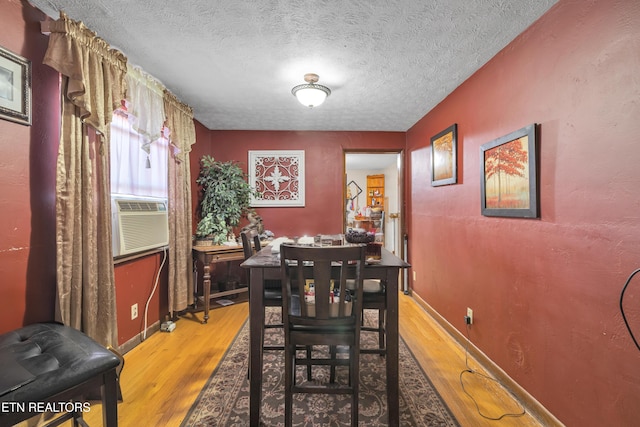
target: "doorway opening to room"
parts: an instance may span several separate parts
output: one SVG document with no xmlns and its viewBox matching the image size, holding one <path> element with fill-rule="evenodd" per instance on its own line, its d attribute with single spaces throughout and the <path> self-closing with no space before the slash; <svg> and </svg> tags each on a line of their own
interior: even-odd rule
<svg viewBox="0 0 640 427">
<path fill-rule="evenodd" d="M 400 257 L 404 258 L 403 226 L 402 221 L 403 216 L 401 210 L 403 206 L 403 174 L 402 153 L 398 151 L 345 151 L 344 196 L 343 224 L 345 234 L 350 228 L 363 229 L 376 233 L 376 240 L 382 242 L 385 248 Z"/>
</svg>

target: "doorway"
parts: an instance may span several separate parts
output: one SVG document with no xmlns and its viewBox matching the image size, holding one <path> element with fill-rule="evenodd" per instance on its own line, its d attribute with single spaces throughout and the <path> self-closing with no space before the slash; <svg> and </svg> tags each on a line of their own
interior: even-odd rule
<svg viewBox="0 0 640 427">
<path fill-rule="evenodd" d="M 344 233 L 350 228 L 367 228 L 373 225 L 377 233 L 376 239 L 382 241 L 386 249 L 403 258 L 402 220 L 403 216 L 401 212 L 403 192 L 402 187 L 403 176 L 402 153 L 398 151 L 381 152 L 361 151 L 345 151 L 345 173 L 344 198 L 345 202 L 343 215 Z"/>
</svg>

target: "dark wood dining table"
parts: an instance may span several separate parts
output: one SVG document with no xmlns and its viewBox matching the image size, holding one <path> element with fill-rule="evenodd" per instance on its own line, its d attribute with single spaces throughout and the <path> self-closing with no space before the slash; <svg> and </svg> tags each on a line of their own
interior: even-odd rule
<svg viewBox="0 0 640 427">
<path fill-rule="evenodd" d="M 270 244 L 241 264 L 243 268 L 249 269 L 250 273 L 249 310 L 250 337 L 249 368 L 250 396 L 250 426 L 259 426 L 262 399 L 263 345 L 263 333 L 265 318 L 263 300 L 263 285 L 265 280 L 274 279 L 280 279 L 280 260 L 278 252 L 273 252 Z M 389 421 L 388 426 L 399 426 L 399 346 L 398 317 L 398 284 L 400 269 L 409 268 L 409 264 L 383 247 L 380 262 L 368 263 L 364 270 L 365 279 L 380 279 L 386 282 L 387 321 L 386 326 L 386 357 L 387 401 Z"/>
</svg>

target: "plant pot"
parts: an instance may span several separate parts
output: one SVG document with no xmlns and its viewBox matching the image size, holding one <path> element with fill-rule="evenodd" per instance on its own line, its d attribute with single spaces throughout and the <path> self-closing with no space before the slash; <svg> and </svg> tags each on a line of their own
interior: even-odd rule
<svg viewBox="0 0 640 427">
<path fill-rule="evenodd" d="M 209 238 L 197 238 L 194 242 L 194 246 L 213 246 L 213 239 Z"/>
</svg>

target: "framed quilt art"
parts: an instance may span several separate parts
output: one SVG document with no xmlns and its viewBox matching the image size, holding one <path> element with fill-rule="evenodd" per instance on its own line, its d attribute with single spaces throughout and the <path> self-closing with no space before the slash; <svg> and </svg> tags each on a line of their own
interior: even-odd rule
<svg viewBox="0 0 640 427">
<path fill-rule="evenodd" d="M 255 207 L 274 207 L 295 206 L 300 207 L 305 206 L 305 161 L 304 150 L 275 150 L 253 151 L 249 150 L 249 183 L 260 195 L 253 197 L 251 205 Z"/>
</svg>

